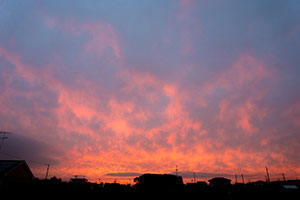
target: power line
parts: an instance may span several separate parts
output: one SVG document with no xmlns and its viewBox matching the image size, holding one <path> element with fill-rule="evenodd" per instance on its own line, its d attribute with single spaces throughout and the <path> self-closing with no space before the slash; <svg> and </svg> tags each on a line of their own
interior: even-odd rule
<svg viewBox="0 0 300 200">
<path fill-rule="evenodd" d="M 13 155 L 8 153 L 2 152 L 0 152 L 0 154 L 13 158 L 21 160 L 24 160 L 24 158 L 22 158 L 19 156 Z M 26 159 L 26 161 L 37 164 L 44 165 L 46 164 L 38 161 L 37 161 L 29 159 Z"/>
<path fill-rule="evenodd" d="M 2 134 L 0 146 L 0 154 L 7 156 L 12 158 L 19 159 L 23 160 L 24 159 L 18 156 L 13 155 L 8 153 L 1 152 L 2 147 L 5 139 L 7 139 L 9 138 L 5 135 L 10 134 L 12 133 L 8 132 L 0 131 L 0 134 Z M 36 164 L 45 165 L 47 166 L 46 176 L 45 179 L 49 178 L 48 177 L 49 170 L 50 166 L 50 164 L 46 164 L 41 162 L 29 159 L 26 159 L 27 162 L 36 163 Z"/>
<path fill-rule="evenodd" d="M 41 162 L 29 159 L 26 159 L 27 162 L 33 163 L 41 165 L 46 165 L 47 167 L 45 179 L 48 179 L 49 170 L 50 166 L 50 164 L 46 164 Z M 21 158 L 21 157 L 6 153 L 2 152 L 0 152 L 0 154 L 13 158 L 23 160 L 23 158 Z"/>
</svg>

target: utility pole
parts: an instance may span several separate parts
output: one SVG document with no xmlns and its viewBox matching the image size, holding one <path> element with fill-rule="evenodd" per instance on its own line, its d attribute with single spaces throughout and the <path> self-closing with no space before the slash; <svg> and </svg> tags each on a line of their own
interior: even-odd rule
<svg viewBox="0 0 300 200">
<path fill-rule="evenodd" d="M 45 178 L 47 181 L 49 170 L 50 164 L 44 164 L 47 165 L 46 177 Z"/>
<path fill-rule="evenodd" d="M 269 174 L 268 169 L 269 168 L 265 167 L 266 169 L 266 173 L 267 177 L 266 178 L 268 179 L 266 179 L 269 184 L 270 182 L 270 178 Z"/>
<path fill-rule="evenodd" d="M 285 175 L 286 174 L 282 173 L 283 179 L 283 181 L 286 181 Z"/>
<path fill-rule="evenodd" d="M 10 134 L 12 133 L 8 132 L 0 131 L 0 134 L 2 134 L 2 137 L 0 139 L 1 139 L 0 148 L 0 153 L 2 148 L 5 138 L 6 139 L 7 139 L 9 138 L 5 135 Z"/>
<path fill-rule="evenodd" d="M 196 183 L 195 172 L 193 174 L 193 182 Z"/>
<path fill-rule="evenodd" d="M 178 168 L 176 164 L 176 176 L 178 176 Z"/>
<path fill-rule="evenodd" d="M 244 179 L 244 177 L 242 173 L 241 175 L 242 179 L 242 183 L 245 184 Z"/>
<path fill-rule="evenodd" d="M 237 180 L 237 174 L 235 172 L 235 183 L 239 182 Z"/>
</svg>

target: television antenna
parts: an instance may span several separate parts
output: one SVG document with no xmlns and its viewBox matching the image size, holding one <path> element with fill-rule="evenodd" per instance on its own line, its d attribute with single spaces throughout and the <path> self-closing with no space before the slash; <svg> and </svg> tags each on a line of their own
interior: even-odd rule
<svg viewBox="0 0 300 200">
<path fill-rule="evenodd" d="M 2 134 L 1 138 L 0 139 L 1 139 L 0 148 L 0 153 L 5 139 L 7 139 L 9 138 L 5 135 L 12 134 L 10 132 L 0 131 L 0 134 Z"/>
</svg>

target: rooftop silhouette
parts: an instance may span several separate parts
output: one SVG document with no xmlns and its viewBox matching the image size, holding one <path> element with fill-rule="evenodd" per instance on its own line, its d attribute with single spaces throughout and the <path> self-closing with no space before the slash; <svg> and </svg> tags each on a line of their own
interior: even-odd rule
<svg viewBox="0 0 300 200">
<path fill-rule="evenodd" d="M 62 181 L 62 179 L 54 176 L 49 179 L 39 179 L 34 177 L 30 169 L 24 160 L 0 160 L 0 194 L 29 195 L 47 194 L 64 196 L 68 197 L 74 195 L 84 195 L 87 197 L 97 197 L 116 194 L 131 195 L 159 195 L 163 194 L 172 195 L 183 195 L 186 197 L 196 195 L 200 195 L 207 198 L 215 197 L 237 199 L 242 197 L 257 198 L 276 198 L 280 197 L 284 199 L 291 197 L 300 195 L 300 180 L 268 181 L 258 181 L 246 183 L 236 183 L 232 184 L 230 179 L 222 177 L 216 177 L 208 180 L 209 184 L 204 181 L 199 181 L 185 184 L 181 176 L 170 174 L 154 174 L 146 173 L 134 178 L 134 184 L 104 183 L 91 183 L 83 176 L 76 175 L 68 181 Z"/>
</svg>

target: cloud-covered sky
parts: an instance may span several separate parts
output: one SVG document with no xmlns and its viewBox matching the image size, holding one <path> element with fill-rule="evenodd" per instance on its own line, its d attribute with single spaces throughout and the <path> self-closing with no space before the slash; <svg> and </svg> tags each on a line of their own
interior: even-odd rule
<svg viewBox="0 0 300 200">
<path fill-rule="evenodd" d="M 148 172 L 163 173 L 174 172 L 176 164 L 180 171 L 192 171 L 215 174 L 263 173 L 266 165 L 272 173 L 284 173 L 295 178 L 300 172 L 300 65 L 300 2 L 296 0 L 266 0 L 262 1 L 214 0 L 149 1 L 145 0 L 87 1 L 8 1 L 2 0 L 0 6 L 0 130 L 13 132 L 3 144 L 2 152 L 28 160 L 51 164 L 50 176 L 69 178 L 76 174 L 82 174 L 93 181 L 106 174 L 136 174 Z M 46 166 L 28 161 L 37 177 L 44 177 Z M 9 158 L 3 153 L 0 158 Z"/>
</svg>

